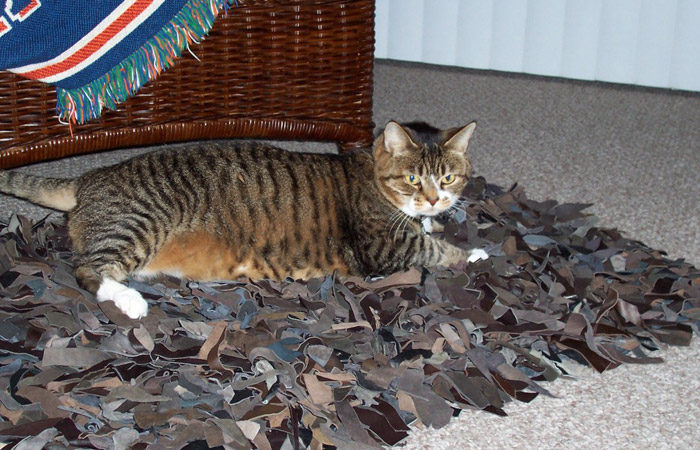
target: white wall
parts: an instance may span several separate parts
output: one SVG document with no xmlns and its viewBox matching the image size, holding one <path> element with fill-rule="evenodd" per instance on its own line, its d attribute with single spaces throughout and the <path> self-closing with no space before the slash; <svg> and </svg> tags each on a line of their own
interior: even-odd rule
<svg viewBox="0 0 700 450">
<path fill-rule="evenodd" d="M 376 57 L 505 71 L 700 91 L 700 0 L 376 0 Z"/>
</svg>

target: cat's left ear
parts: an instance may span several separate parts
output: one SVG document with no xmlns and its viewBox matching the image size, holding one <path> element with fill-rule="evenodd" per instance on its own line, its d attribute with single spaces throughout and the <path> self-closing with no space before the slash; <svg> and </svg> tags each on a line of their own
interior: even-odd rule
<svg viewBox="0 0 700 450">
<path fill-rule="evenodd" d="M 462 153 L 466 153 L 467 147 L 476 127 L 476 121 L 473 121 L 455 132 L 448 137 L 444 143 L 444 147 L 452 151 Z"/>
<path fill-rule="evenodd" d="M 375 157 L 379 149 L 382 149 L 390 155 L 394 156 L 406 153 L 408 151 L 417 149 L 418 145 L 414 142 L 408 132 L 400 125 L 393 121 L 387 122 L 387 124 L 382 134 L 375 143 Z"/>
</svg>

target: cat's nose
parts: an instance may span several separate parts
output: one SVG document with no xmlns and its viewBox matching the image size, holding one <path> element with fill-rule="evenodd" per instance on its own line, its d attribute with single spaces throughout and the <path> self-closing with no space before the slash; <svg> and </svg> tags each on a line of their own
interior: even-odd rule
<svg viewBox="0 0 700 450">
<path fill-rule="evenodd" d="M 429 202 L 431 206 L 433 206 L 438 202 L 438 198 L 427 198 L 428 204 Z"/>
</svg>

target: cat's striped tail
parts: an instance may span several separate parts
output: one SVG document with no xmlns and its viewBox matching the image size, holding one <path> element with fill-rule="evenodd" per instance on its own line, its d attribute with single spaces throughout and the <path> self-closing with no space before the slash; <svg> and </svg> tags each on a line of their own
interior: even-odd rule
<svg viewBox="0 0 700 450">
<path fill-rule="evenodd" d="M 43 206 L 63 211 L 68 211 L 74 208 L 76 203 L 77 179 L 70 179 L 52 178 L 36 176 L 14 171 L 6 171 L 0 170 L 0 192 L 22 198 Z"/>
</svg>

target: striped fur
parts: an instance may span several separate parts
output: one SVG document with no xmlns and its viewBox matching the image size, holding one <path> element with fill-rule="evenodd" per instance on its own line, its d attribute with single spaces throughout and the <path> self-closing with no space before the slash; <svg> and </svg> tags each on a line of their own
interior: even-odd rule
<svg viewBox="0 0 700 450">
<path fill-rule="evenodd" d="M 0 192 L 8 193 L 18 197 L 23 198 L 40 205 L 62 211 L 68 211 L 72 209 L 76 206 L 76 191 L 78 184 L 77 180 L 70 179 L 48 178 L 35 176 L 19 172 L 0 171 Z"/>
<path fill-rule="evenodd" d="M 421 232 L 420 218 L 435 215 L 453 207 L 471 172 L 465 149 L 475 125 L 471 124 L 430 140 L 391 121 L 371 149 L 342 155 L 297 153 L 255 143 L 204 143 L 177 151 L 164 150 L 143 155 L 108 168 L 97 169 L 73 180 L 44 179 L 12 172 L 0 172 L 0 190 L 53 208 L 68 210 L 68 229 L 78 256 L 76 278 L 102 300 L 122 295 L 119 283 L 131 274 L 147 277 L 162 273 L 197 279 L 274 278 L 308 278 L 337 271 L 341 275 L 383 275 L 417 266 L 447 265 L 468 258 L 467 252 Z M 411 174 L 421 178 L 420 186 L 410 185 L 405 177 Z M 440 180 L 451 173 L 456 180 L 444 187 Z M 136 318 L 146 313 L 137 311 L 124 311 Z"/>
</svg>

